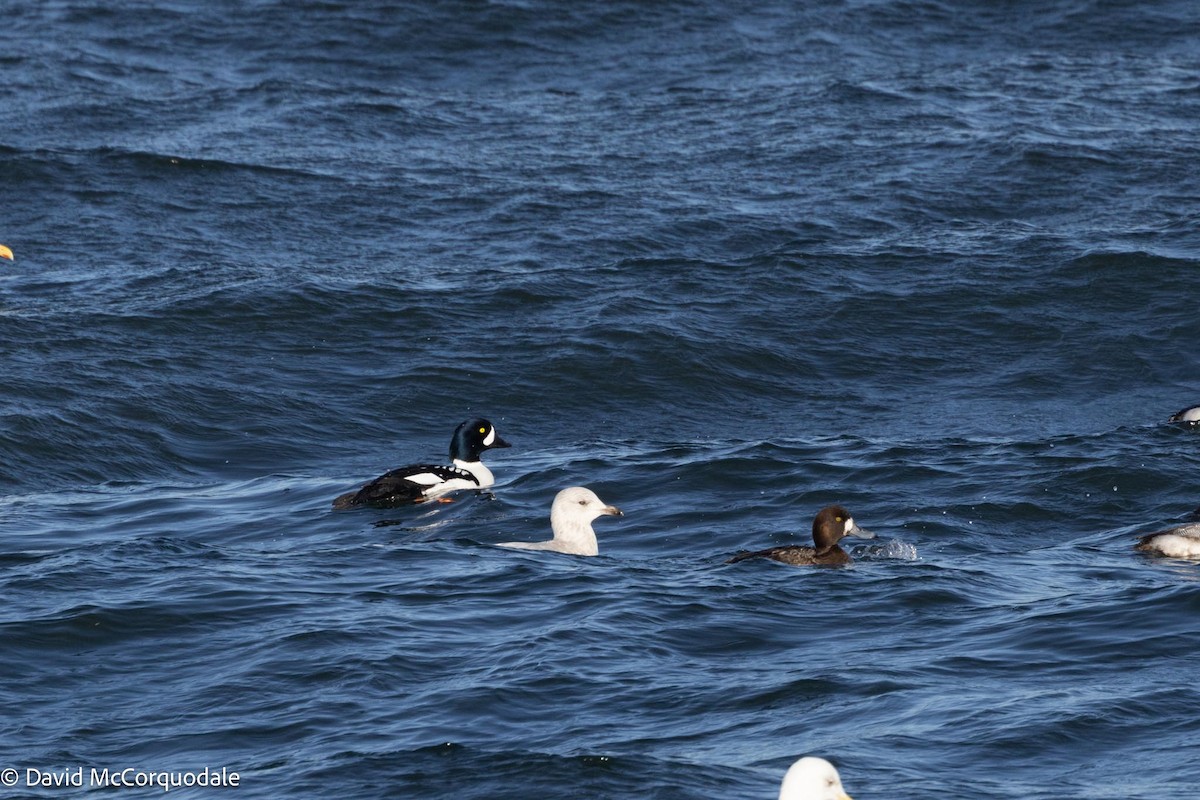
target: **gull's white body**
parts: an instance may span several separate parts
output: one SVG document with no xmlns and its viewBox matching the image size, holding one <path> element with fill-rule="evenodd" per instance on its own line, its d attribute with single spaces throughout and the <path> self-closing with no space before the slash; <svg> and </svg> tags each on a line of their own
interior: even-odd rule
<svg viewBox="0 0 1200 800">
<path fill-rule="evenodd" d="M 572 487 L 560 491 L 553 502 L 551 512 L 552 540 L 532 543 L 524 542 L 508 542 L 499 544 L 504 547 L 532 550 L 543 550 L 575 555 L 598 556 L 598 543 L 590 522 L 602 515 L 622 516 L 620 509 L 604 504 L 593 491 L 582 487 Z"/>
</svg>

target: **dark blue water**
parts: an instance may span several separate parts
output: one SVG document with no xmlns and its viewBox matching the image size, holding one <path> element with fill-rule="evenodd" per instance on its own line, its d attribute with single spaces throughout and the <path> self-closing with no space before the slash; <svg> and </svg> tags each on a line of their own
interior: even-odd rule
<svg viewBox="0 0 1200 800">
<path fill-rule="evenodd" d="M 1164 424 L 1171 412 L 1200 401 L 1196 277 L 1200 255 L 1200 10 L 1190 1 L 667 3 L 80 2 L 4 4 L 0 46 L 0 239 L 17 253 L 0 271 L 0 767 L 19 771 L 0 796 L 43 797 L 92 791 L 90 771 L 237 771 L 239 787 L 172 789 L 170 796 L 405 798 L 771 798 L 796 756 L 828 757 L 856 800 L 1194 799 L 1200 791 L 1200 566 L 1134 554 L 1135 536 L 1188 518 L 1198 504 L 1198 433 Z M 331 498 L 394 466 L 444 457 L 452 428 L 473 415 L 488 416 L 514 447 L 485 457 L 498 477 L 493 492 L 399 511 L 330 512 Z M 806 542 L 813 513 L 837 501 L 879 536 L 849 569 L 802 570 L 768 562 L 722 563 L 737 549 Z M 494 548 L 497 541 L 545 539 L 555 491 L 586 484 L 627 516 L 596 522 L 602 555 L 593 559 Z M 28 787 L 29 776 L 82 770 L 85 789 Z"/>
</svg>

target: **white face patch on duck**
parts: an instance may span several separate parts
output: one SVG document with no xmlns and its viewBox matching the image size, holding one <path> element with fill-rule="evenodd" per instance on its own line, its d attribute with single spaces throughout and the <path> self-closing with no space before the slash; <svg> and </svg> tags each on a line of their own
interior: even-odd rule
<svg viewBox="0 0 1200 800">
<path fill-rule="evenodd" d="M 844 524 L 843 535 L 848 536 L 855 530 L 856 526 L 854 521 L 852 517 L 847 517 Z"/>
<path fill-rule="evenodd" d="M 496 438 L 496 432 L 494 427 L 487 431 L 487 434 L 483 441 L 483 445 L 486 447 L 490 447 L 494 442 Z M 486 429 L 480 427 L 480 434 L 484 433 Z"/>
</svg>

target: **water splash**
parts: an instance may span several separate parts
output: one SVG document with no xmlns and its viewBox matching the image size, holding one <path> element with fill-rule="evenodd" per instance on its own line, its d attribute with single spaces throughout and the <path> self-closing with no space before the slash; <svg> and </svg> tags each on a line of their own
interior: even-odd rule
<svg viewBox="0 0 1200 800">
<path fill-rule="evenodd" d="M 910 543 L 898 540 L 891 540 L 875 544 L 861 545 L 852 549 L 852 556 L 856 559 L 881 560 L 886 559 L 908 561 L 916 561 L 919 557 L 916 546 Z"/>
</svg>

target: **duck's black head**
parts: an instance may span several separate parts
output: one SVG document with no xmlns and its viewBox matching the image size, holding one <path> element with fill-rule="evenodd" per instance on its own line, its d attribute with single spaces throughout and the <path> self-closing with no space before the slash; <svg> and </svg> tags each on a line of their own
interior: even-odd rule
<svg viewBox="0 0 1200 800">
<path fill-rule="evenodd" d="M 874 534 L 858 527 L 853 518 L 845 508 L 839 505 L 832 505 L 824 508 L 815 516 L 813 523 L 813 539 L 818 551 L 824 550 L 834 546 L 845 536 L 855 536 L 861 538 L 873 538 Z"/>
<path fill-rule="evenodd" d="M 479 461 L 482 453 L 486 450 L 494 448 L 507 448 L 511 445 L 501 438 L 488 420 L 480 418 L 475 418 L 461 423 L 453 434 L 449 452 L 451 459 L 472 462 Z"/>
</svg>

